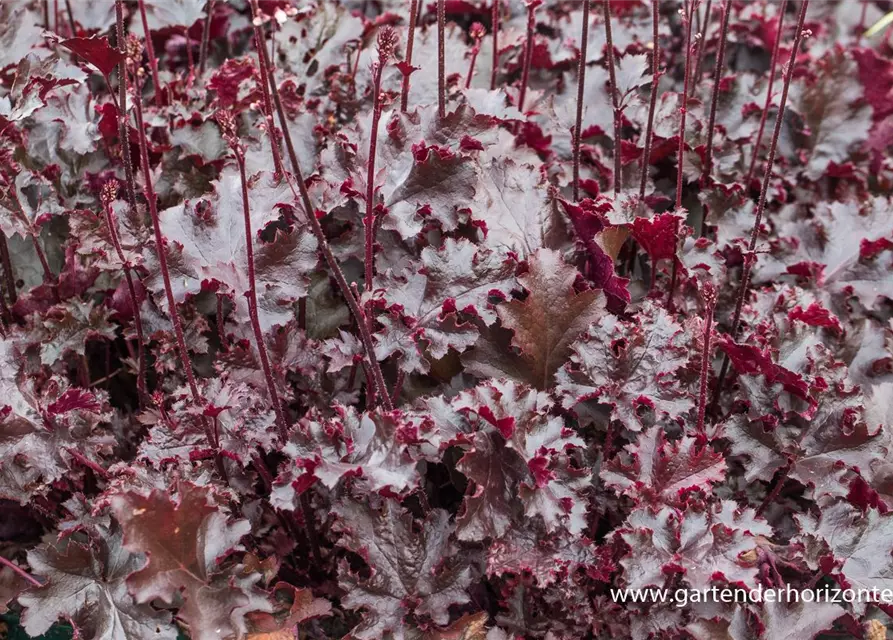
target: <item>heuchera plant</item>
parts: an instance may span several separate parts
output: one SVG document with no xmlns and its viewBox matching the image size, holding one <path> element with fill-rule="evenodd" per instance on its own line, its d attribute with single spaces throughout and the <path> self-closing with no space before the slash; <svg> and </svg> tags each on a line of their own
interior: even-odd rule
<svg viewBox="0 0 893 640">
<path fill-rule="evenodd" d="M 63 623 L 85 640 L 350 638 L 408 640 L 647 638 L 710 640 L 884 638 L 893 608 L 884 602 L 623 602 L 617 589 L 893 589 L 893 203 L 892 49 L 884 37 L 865 38 L 883 3 L 704 0 L 3 0 L 0 11 L 0 611 L 34 638 Z"/>
</svg>

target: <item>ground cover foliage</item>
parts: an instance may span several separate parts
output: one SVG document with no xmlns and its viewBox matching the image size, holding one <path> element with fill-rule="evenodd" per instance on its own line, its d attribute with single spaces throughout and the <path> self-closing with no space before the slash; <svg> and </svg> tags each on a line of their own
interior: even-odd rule
<svg viewBox="0 0 893 640">
<path fill-rule="evenodd" d="M 0 6 L 0 612 L 15 614 L 32 637 L 67 622 L 85 640 L 351 638 L 361 639 L 664 638 L 684 639 L 885 638 L 889 607 L 883 603 L 618 603 L 612 588 L 893 589 L 893 467 L 890 462 L 893 403 L 893 165 L 893 65 L 885 35 L 863 36 L 884 7 L 853 2 L 635 1 L 331 0 L 6 0 Z"/>
</svg>

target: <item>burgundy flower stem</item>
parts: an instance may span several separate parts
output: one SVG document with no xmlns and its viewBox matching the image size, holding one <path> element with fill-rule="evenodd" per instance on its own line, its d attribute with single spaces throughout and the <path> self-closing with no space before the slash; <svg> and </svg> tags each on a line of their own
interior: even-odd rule
<svg viewBox="0 0 893 640">
<path fill-rule="evenodd" d="M 580 59 L 578 66 L 577 91 L 577 99 L 573 143 L 573 197 L 575 202 L 579 201 L 580 160 L 582 133 L 583 108 L 588 40 L 590 0 L 583 0 L 583 21 L 581 35 Z"/>
<path fill-rule="evenodd" d="M 33 227 L 31 227 L 32 234 L 30 236 L 32 244 L 42 268 L 43 274 L 43 282 L 50 283 L 55 279 L 49 265 L 46 255 L 39 241 L 39 230 L 35 235 Z M 13 201 L 18 208 L 24 218 L 27 219 L 27 215 L 16 190 L 15 181 L 12 180 L 8 192 Z"/>
<path fill-rule="evenodd" d="M 110 196 L 103 204 L 104 213 L 111 240 L 117 255 L 122 264 L 134 317 L 134 324 L 137 336 L 138 362 L 137 384 L 138 396 L 141 403 L 147 399 L 145 343 L 143 327 L 140 312 L 140 307 L 135 287 L 130 263 L 126 260 L 117 231 L 114 213 L 111 205 L 112 197 Z"/>
<path fill-rule="evenodd" d="M 715 131 L 715 124 L 721 80 L 725 62 L 725 52 L 731 12 L 731 0 L 724 1 L 719 45 L 714 72 L 714 82 L 712 90 L 711 103 L 707 127 L 707 141 L 704 174 L 705 180 L 709 183 L 711 177 L 713 161 L 713 142 Z M 701 221 L 700 235 L 702 235 L 705 226 L 704 217 Z"/>
<path fill-rule="evenodd" d="M 6 237 L 4 233 L 0 232 L 0 262 L 3 268 L 3 275 L 10 304 L 15 304 L 17 297 L 14 274 L 12 268 L 11 260 Z"/>
<path fill-rule="evenodd" d="M 496 90 L 496 82 L 499 63 L 499 53 L 498 42 L 500 15 L 500 4 L 501 0 L 493 0 L 492 13 L 491 12 L 492 45 L 493 49 L 492 54 L 491 77 L 490 90 Z"/>
<path fill-rule="evenodd" d="M 473 78 L 478 55 L 479 55 L 481 45 L 481 41 L 484 34 L 483 27 L 478 23 L 474 23 L 471 28 L 471 34 L 474 39 L 474 44 L 471 51 L 471 57 L 465 83 L 465 89 L 469 89 Z"/>
<path fill-rule="evenodd" d="M 602 0 L 604 12 L 606 39 L 606 52 L 611 88 L 611 94 L 613 110 L 614 138 L 614 187 L 615 199 L 619 196 L 621 188 L 621 128 L 619 98 L 616 79 L 614 50 L 612 33 L 610 0 Z"/>
<path fill-rule="evenodd" d="M 660 55 L 658 21 L 659 17 L 659 0 L 652 0 L 652 23 L 654 48 L 653 53 L 652 85 L 650 94 L 649 113 L 646 127 L 644 151 L 642 161 L 642 172 L 640 182 L 639 202 L 644 201 L 645 192 L 652 148 L 652 133 L 660 73 Z"/>
<path fill-rule="evenodd" d="M 228 348 L 226 337 L 224 312 L 223 305 L 223 294 L 217 292 L 216 298 L 215 323 L 221 350 L 226 351 Z"/>
<path fill-rule="evenodd" d="M 418 4 L 420 0 L 410 0 L 410 10 L 405 61 L 407 65 L 411 67 L 412 63 L 415 30 L 418 16 Z M 408 107 L 408 97 L 411 74 L 409 68 L 402 78 L 400 108 L 401 112 L 406 112 Z"/>
<path fill-rule="evenodd" d="M 683 91 L 679 98 L 680 102 L 679 106 L 680 116 L 679 141 L 677 155 L 677 178 L 675 200 L 675 207 L 678 211 L 682 206 L 682 198 L 684 179 L 684 157 L 687 111 L 688 91 L 692 76 L 692 55 L 693 51 L 692 38 L 692 13 L 697 10 L 697 0 L 691 0 L 690 8 L 683 19 L 687 22 L 686 29 L 687 34 L 686 45 L 686 62 Z"/>
<path fill-rule="evenodd" d="M 34 587 L 39 587 L 43 586 L 41 582 L 19 567 L 11 561 L 0 555 L 0 564 L 1 564 L 9 568 L 15 573 Z"/>
<path fill-rule="evenodd" d="M 752 266 L 755 261 L 754 251 L 765 207 L 767 195 L 782 125 L 788 94 L 797 56 L 804 33 L 803 28 L 809 0 L 803 0 L 799 14 L 790 58 L 785 72 L 781 97 L 771 140 L 754 222 L 748 247 L 748 255 L 744 262 L 741 279 L 738 290 L 735 309 L 729 334 L 734 340 L 738 333 L 743 305 L 749 283 Z M 715 407 L 718 402 L 725 376 L 728 370 L 729 359 L 726 355 L 714 392 L 711 407 Z"/>
<path fill-rule="evenodd" d="M 77 37 L 77 33 L 71 5 L 70 0 L 65 0 L 65 4 L 66 14 L 71 35 L 70 37 L 74 38 Z"/>
<path fill-rule="evenodd" d="M 675 204 L 676 211 L 680 210 L 682 206 L 684 152 L 685 146 L 685 135 L 687 111 L 688 90 L 691 79 L 692 63 L 692 16 L 697 10 L 697 0 L 687 3 L 688 9 L 683 15 L 683 19 L 686 23 L 686 62 L 683 91 L 679 97 L 680 122 L 678 151 L 677 156 L 677 178 Z M 668 306 L 672 309 L 673 299 L 678 277 L 678 260 L 674 254 L 670 286 L 668 297 Z M 674 229 L 674 247 L 678 246 L 678 221 Z"/>
<path fill-rule="evenodd" d="M 539 3 L 535 0 L 532 1 L 528 0 L 527 9 L 528 13 L 524 56 L 523 63 L 521 83 L 518 100 L 518 108 L 523 115 L 526 94 L 529 81 L 530 68 L 532 63 L 533 51 L 535 43 L 534 35 L 536 22 L 535 11 Z"/>
<path fill-rule="evenodd" d="M 399 405 L 399 400 L 405 380 L 405 372 L 402 368 L 397 372 L 397 376 L 394 387 L 392 395 L 392 401 L 395 406 Z"/>
<path fill-rule="evenodd" d="M 130 139 L 128 133 L 126 117 L 127 105 L 127 69 L 125 37 L 123 14 L 123 0 L 116 0 L 116 30 L 117 46 L 122 57 L 118 65 L 118 103 L 119 107 L 118 118 L 119 135 L 121 148 L 121 158 L 125 176 L 125 185 L 128 202 L 131 208 L 136 208 L 136 191 L 130 145 Z"/>
<path fill-rule="evenodd" d="M 365 291 L 371 292 L 373 286 L 374 268 L 374 253 L 376 229 L 374 204 L 375 188 L 375 165 L 376 161 L 378 128 L 382 110 L 381 97 L 381 83 L 383 71 L 396 43 L 396 33 L 389 27 L 384 27 L 378 36 L 378 60 L 373 69 L 373 110 L 370 135 L 370 144 L 367 165 L 366 206 L 364 218 L 365 243 L 364 262 L 364 281 Z"/>
<path fill-rule="evenodd" d="M 209 47 L 211 24 L 215 6 L 215 0 L 208 0 L 206 12 L 206 17 L 203 23 L 202 39 L 200 47 L 199 64 L 199 76 L 203 75 L 206 67 Z"/>
<path fill-rule="evenodd" d="M 780 468 L 776 475 L 777 479 L 772 489 L 764 498 L 756 510 L 756 515 L 761 515 L 770 504 L 777 498 L 786 482 L 788 477 L 788 474 L 792 466 L 792 462 L 790 461 Z"/>
<path fill-rule="evenodd" d="M 714 286 L 707 281 L 704 285 L 703 295 L 705 318 L 700 375 L 699 396 L 696 431 L 697 437 L 706 437 L 704 425 L 705 421 L 711 352 L 711 342 L 714 314 L 717 296 Z"/>
<path fill-rule="evenodd" d="M 437 15 L 438 59 L 438 115 L 441 119 L 445 118 L 446 104 L 445 67 L 445 0 L 437 0 Z"/>
<path fill-rule="evenodd" d="M 306 530 L 314 560 L 318 567 L 322 566 L 321 550 L 315 524 L 315 517 L 312 508 L 308 491 L 304 491 L 300 497 L 301 506 Z"/>
<path fill-rule="evenodd" d="M 193 402 L 198 408 L 204 404 L 198 390 L 184 336 L 182 325 L 173 292 L 166 254 L 164 237 L 161 230 L 156 197 L 152 181 L 141 101 L 137 97 L 134 101 L 134 111 L 137 125 L 141 165 L 144 181 L 144 192 L 153 226 L 154 238 L 168 305 L 168 311 L 174 330 L 178 356 L 184 371 Z M 218 452 L 219 444 L 205 416 L 201 415 L 200 420 L 210 447 L 214 449 L 218 468 L 224 478 L 226 477 L 221 459 Z M 136 95 L 139 96 L 138 83 Z"/>
<path fill-rule="evenodd" d="M 371 369 L 375 390 L 387 411 L 393 409 L 381 368 L 375 356 L 374 343 L 365 312 L 354 295 L 332 251 L 312 204 L 302 173 L 287 124 L 288 123 L 272 71 L 266 63 L 266 52 L 262 47 L 263 64 L 282 131 L 290 162 L 301 201 L 311 227 L 328 266 L 352 314 L 356 319 L 365 354 Z M 285 176 L 290 186 L 295 189 L 290 177 L 287 172 Z M 252 0 L 252 10 L 257 12 L 257 1 Z"/>
<path fill-rule="evenodd" d="M 126 118 L 127 90 L 126 55 L 123 15 L 123 0 L 116 0 L 116 31 L 117 45 L 122 57 L 118 67 L 119 78 L 118 87 L 118 122 L 122 164 L 124 168 L 125 178 L 125 191 L 131 211 L 136 211 L 136 191 Z M 106 220 L 116 252 L 124 267 L 124 272 L 134 314 L 134 324 L 137 335 L 138 361 L 137 390 L 141 402 L 147 399 L 145 343 L 139 304 L 130 267 L 125 259 L 118 235 L 110 203 L 105 209 Z"/>
<path fill-rule="evenodd" d="M 750 185 L 755 169 L 764 132 L 766 122 L 772 98 L 772 91 L 774 83 L 778 61 L 780 44 L 783 32 L 783 20 L 788 0 L 782 0 L 779 11 L 779 19 L 776 37 L 774 44 L 771 58 L 770 73 L 767 86 L 767 94 L 763 110 L 761 116 L 757 135 L 754 145 L 753 153 L 744 184 Z"/>
<path fill-rule="evenodd" d="M 693 94 L 701 78 L 701 74 L 703 53 L 706 48 L 707 38 L 707 31 L 710 25 L 710 19 L 712 11 L 712 0 L 707 0 L 705 9 L 703 25 L 700 28 L 700 36 L 699 40 L 701 44 L 697 51 L 697 55 L 694 67 L 693 81 L 690 88 L 690 94 Z"/>
<path fill-rule="evenodd" d="M 83 454 L 73 447 L 68 447 L 64 449 L 72 458 L 76 462 L 95 473 L 99 478 L 107 479 L 111 477 L 108 471 L 99 465 L 85 457 Z M 86 385 L 92 387 L 93 385 Z"/>
<path fill-rule="evenodd" d="M 163 102 L 162 97 L 162 89 L 159 78 L 158 65 L 153 46 L 145 7 L 145 0 L 138 0 L 138 4 L 145 37 L 146 49 L 148 57 L 155 95 L 154 98 L 156 106 L 162 106 Z"/>
<path fill-rule="evenodd" d="M 289 427 L 273 377 L 268 355 L 259 318 L 256 291 L 256 279 L 253 246 L 254 237 L 251 224 L 248 188 L 244 155 L 240 149 L 234 148 L 240 174 L 246 247 L 248 288 L 246 295 L 250 320 L 263 373 L 275 414 L 279 435 L 284 444 L 288 438 Z"/>
<path fill-rule="evenodd" d="M 275 172 L 281 175 L 284 171 L 278 139 L 273 116 L 273 111 L 268 86 L 265 80 L 266 71 L 264 63 L 265 56 L 259 56 L 259 61 L 261 65 L 261 77 L 259 78 L 262 89 L 263 102 L 267 133 L 269 138 L 273 160 Z M 258 51 L 265 51 L 264 46 L 264 36 L 263 29 L 261 24 L 255 24 L 253 28 L 256 47 Z"/>
<path fill-rule="evenodd" d="M 43 22 L 45 30 L 50 31 L 51 29 L 50 15 L 49 4 L 49 0 L 43 0 L 42 2 Z"/>
</svg>

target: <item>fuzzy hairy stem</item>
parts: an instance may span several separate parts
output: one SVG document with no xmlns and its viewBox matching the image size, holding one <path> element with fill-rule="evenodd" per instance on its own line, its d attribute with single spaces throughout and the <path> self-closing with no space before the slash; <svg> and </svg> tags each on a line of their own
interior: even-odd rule
<svg viewBox="0 0 893 640">
<path fill-rule="evenodd" d="M 656 106 L 660 73 L 660 53 L 658 23 L 659 17 L 659 0 L 652 0 L 652 20 L 653 40 L 652 83 L 650 95 L 649 110 L 645 135 L 645 145 L 642 160 L 642 172 L 640 181 L 639 202 L 644 201 L 645 192 L 652 149 L 652 136 L 654 117 Z"/>
<path fill-rule="evenodd" d="M 126 118 L 127 98 L 127 84 L 125 38 L 123 15 L 123 0 L 116 0 L 116 31 L 117 45 L 122 57 L 118 67 L 119 80 L 118 93 L 119 110 L 118 115 L 118 122 L 121 151 L 121 158 L 125 175 L 125 188 L 128 204 L 132 211 L 136 211 L 136 191 Z M 106 207 L 106 219 L 115 248 L 120 260 L 125 264 L 124 273 L 134 312 L 134 322 L 138 344 L 138 375 L 137 380 L 138 394 L 142 403 L 147 397 L 145 344 L 142 321 L 131 270 L 125 259 L 118 236 L 111 207 Z"/>
<path fill-rule="evenodd" d="M 152 222 L 155 244 L 166 295 L 169 315 L 174 329 L 177 351 L 187 382 L 193 402 L 198 408 L 204 404 L 199 393 L 186 344 L 181 321 L 173 292 L 165 247 L 165 240 L 161 230 L 156 198 L 152 181 L 141 101 L 137 97 L 133 101 L 137 127 L 141 165 L 144 181 L 144 194 Z M 218 442 L 205 415 L 200 415 L 200 421 L 210 446 L 215 451 L 218 469 L 222 471 L 223 467 L 218 451 Z M 139 95 L 137 82 L 137 96 Z"/>
<path fill-rule="evenodd" d="M 725 0 L 723 7 L 719 45 L 714 72 L 710 111 L 708 116 L 706 153 L 704 169 L 704 182 L 708 184 L 711 179 L 713 164 L 713 142 L 715 131 L 715 124 L 720 86 L 725 62 L 725 52 L 731 12 L 731 0 Z M 700 235 L 703 235 L 705 224 L 704 218 L 702 218 Z"/>
<path fill-rule="evenodd" d="M 518 108 L 523 115 L 524 111 L 524 106 L 529 78 L 530 70 L 535 42 L 535 27 L 536 23 L 535 12 L 537 6 L 537 2 L 531 2 L 527 8 L 528 13 L 525 46 L 520 90 L 518 100 Z"/>
<path fill-rule="evenodd" d="M 121 158 L 124 169 L 125 179 L 125 187 L 129 206 L 136 208 L 136 191 L 132 159 L 126 118 L 128 85 L 127 80 L 125 37 L 123 14 L 123 0 L 116 0 L 116 30 L 117 46 L 122 58 L 118 65 L 118 96 L 119 110 L 118 117 L 119 135 L 121 147 Z"/>
<path fill-rule="evenodd" d="M 679 95 L 680 125 L 678 137 L 679 141 L 677 155 L 677 177 L 675 201 L 676 212 L 682 209 L 683 173 L 688 91 L 692 68 L 692 14 L 697 11 L 697 0 L 692 0 L 683 16 L 686 28 L 686 65 L 684 76 L 683 92 Z M 678 278 L 678 260 L 674 254 L 670 286 L 668 296 L 668 307 L 673 309 L 673 300 Z M 679 222 L 674 226 L 674 247 L 678 247 L 678 240 Z"/>
<path fill-rule="evenodd" d="M 147 16 L 145 6 L 145 0 L 138 0 L 138 5 L 142 24 L 145 36 L 146 49 L 151 73 L 154 91 L 154 98 L 156 106 L 160 106 L 163 104 L 162 95 L 162 88 L 160 83 L 157 60 L 155 56 L 154 47 L 152 43 L 150 30 L 148 24 Z"/>
<path fill-rule="evenodd" d="M 271 148 L 275 172 L 281 175 L 284 171 L 279 144 L 277 137 L 273 115 L 273 110 L 268 85 L 264 78 L 266 74 L 266 68 L 260 70 L 261 76 L 259 79 L 262 90 L 263 101 L 267 132 Z M 263 29 L 261 24 L 255 24 L 253 28 L 256 47 L 258 51 L 265 51 L 264 46 L 264 38 Z M 259 64 L 264 67 L 264 61 L 259 55 Z"/>
<path fill-rule="evenodd" d="M 266 53 L 262 46 L 260 50 L 263 60 L 263 66 L 266 71 L 266 76 L 277 113 L 294 177 L 294 183 L 287 171 L 284 175 L 290 187 L 295 191 L 295 182 L 297 186 L 296 197 L 300 198 L 305 214 L 323 255 L 335 281 L 356 321 L 367 362 L 372 372 L 374 390 L 381 399 L 386 411 L 393 409 L 380 365 L 375 356 L 374 343 L 365 312 L 354 295 L 332 251 L 312 204 L 297 157 L 288 127 L 288 123 L 272 70 L 266 63 Z M 257 14 L 257 0 L 252 0 L 252 10 Z"/>
<path fill-rule="evenodd" d="M 809 0 L 803 0 L 800 10 L 789 62 L 785 70 L 781 96 L 770 145 L 752 230 L 748 246 L 748 255 L 745 259 L 736 299 L 735 309 L 729 334 L 734 341 L 740 328 L 741 315 L 753 265 L 756 259 L 754 252 L 765 207 L 767 195 L 783 121 L 787 98 L 797 56 L 804 34 L 803 28 Z M 717 405 L 729 364 L 729 359 L 726 355 L 714 392 L 711 408 Z"/>
<path fill-rule="evenodd" d="M 764 498 L 756 510 L 756 515 L 762 515 L 766 508 L 777 498 L 785 484 L 792 466 L 792 462 L 788 461 L 785 465 L 780 468 L 776 473 L 777 479 L 769 493 Z"/>
<path fill-rule="evenodd" d="M 495 91 L 497 75 L 499 64 L 499 55 L 498 40 L 500 16 L 500 4 L 501 0 L 493 0 L 493 4 L 491 12 L 492 46 L 493 47 L 492 56 L 490 89 Z"/>
<path fill-rule="evenodd" d="M 380 59 L 374 68 L 373 83 L 373 110 L 370 137 L 369 153 L 367 164 L 366 207 L 363 221 L 364 225 L 364 285 L 367 292 L 372 291 L 374 272 L 374 255 L 376 228 L 375 222 L 374 201 L 375 190 L 374 185 L 375 169 L 377 150 L 377 137 L 382 108 L 381 103 L 381 81 L 385 62 Z"/>
<path fill-rule="evenodd" d="M 703 56 L 703 53 L 706 48 L 707 36 L 707 31 L 710 25 L 710 18 L 712 11 L 712 0 L 707 0 L 704 15 L 703 25 L 699 27 L 701 45 L 697 51 L 697 55 L 694 67 L 693 80 L 690 89 L 690 95 L 693 95 L 696 88 L 700 82 Z"/>
<path fill-rule="evenodd" d="M 318 567 L 322 567 L 322 558 L 318 534 L 316 530 L 315 517 L 310 500 L 309 493 L 306 491 L 301 494 L 300 498 L 302 513 L 309 543 L 315 562 Z"/>
<path fill-rule="evenodd" d="M 410 0 L 410 10 L 405 61 L 407 65 L 412 65 L 412 61 L 414 42 L 414 38 L 418 14 L 418 4 L 421 0 Z M 408 107 L 408 97 L 410 82 L 410 73 L 406 73 L 402 78 L 401 91 L 400 108 L 401 112 L 406 112 Z"/>
<path fill-rule="evenodd" d="M 140 311 L 140 307 L 134 283 L 132 270 L 123 252 L 117 231 L 114 213 L 110 202 L 103 207 L 106 221 L 114 248 L 119 259 L 124 265 L 123 269 L 131 304 L 133 309 L 134 325 L 137 335 L 138 363 L 137 386 L 138 394 L 141 404 L 147 397 L 145 343 L 143 326 Z"/>
<path fill-rule="evenodd" d="M 200 47 L 199 66 L 199 76 L 203 76 L 206 66 L 209 47 L 211 24 L 215 6 L 215 0 L 207 0 L 206 18 L 203 22 L 202 39 Z"/>
<path fill-rule="evenodd" d="M 77 33 L 71 5 L 70 0 L 65 0 L 65 5 L 66 13 L 68 24 L 70 31 L 70 37 L 74 38 L 77 37 Z"/>
<path fill-rule="evenodd" d="M 698 407 L 696 433 L 700 438 L 706 434 L 704 426 L 707 402 L 712 330 L 716 300 L 716 289 L 710 284 L 705 282 L 703 297 L 705 305 L 705 324 L 703 337 Z"/>
<path fill-rule="evenodd" d="M 760 120 L 757 136 L 754 143 L 753 153 L 746 177 L 744 181 L 745 186 L 750 185 L 756 165 L 772 98 L 772 93 L 776 72 L 779 54 L 780 44 L 783 33 L 783 22 L 788 0 L 782 0 L 779 12 L 779 19 L 776 37 L 773 47 L 769 76 L 767 86 L 767 94 Z"/>
<path fill-rule="evenodd" d="M 583 23 L 581 33 L 581 41 L 580 58 L 578 68 L 576 113 L 573 140 L 573 197 L 575 202 L 579 200 L 580 161 L 582 133 L 583 105 L 586 63 L 588 43 L 590 0 L 583 0 Z"/>
<path fill-rule="evenodd" d="M 259 318 L 256 291 L 256 280 L 253 245 L 253 237 L 246 170 L 244 156 L 241 150 L 234 149 L 240 174 L 241 189 L 246 247 L 248 290 L 245 295 L 247 299 L 249 316 L 261 365 L 267 388 L 275 412 L 277 428 L 281 439 L 283 443 L 287 441 L 289 429 L 272 373 L 267 350 Z"/>
<path fill-rule="evenodd" d="M 476 64 L 477 59 L 480 49 L 480 45 L 479 41 L 475 43 L 472 49 L 472 53 L 466 78 L 464 86 L 466 90 L 470 88 Z"/>
<path fill-rule="evenodd" d="M 681 208 L 684 176 L 683 165 L 684 161 L 685 135 L 687 112 L 688 91 L 692 75 L 692 55 L 693 51 L 692 38 L 692 13 L 697 10 L 697 1 L 693 0 L 690 8 L 684 18 L 686 25 L 686 65 L 685 69 L 683 91 L 679 98 L 680 123 L 679 132 L 679 141 L 677 153 L 677 178 L 675 200 L 675 206 L 677 210 Z"/>
<path fill-rule="evenodd" d="M 609 72 L 613 113 L 614 143 L 614 189 L 615 199 L 619 196 L 621 188 L 621 155 L 620 151 L 621 141 L 621 125 L 620 102 L 616 78 L 614 49 L 611 22 L 611 13 L 610 0 L 602 0 L 605 22 L 607 63 Z"/>
<path fill-rule="evenodd" d="M 11 561 L 0 555 L 0 565 L 6 566 L 23 579 L 29 583 L 33 587 L 39 587 L 43 586 L 42 583 Z"/>
<path fill-rule="evenodd" d="M 438 57 L 438 115 L 440 119 L 445 118 L 446 107 L 445 64 L 445 0 L 437 0 L 437 35 Z"/>
</svg>

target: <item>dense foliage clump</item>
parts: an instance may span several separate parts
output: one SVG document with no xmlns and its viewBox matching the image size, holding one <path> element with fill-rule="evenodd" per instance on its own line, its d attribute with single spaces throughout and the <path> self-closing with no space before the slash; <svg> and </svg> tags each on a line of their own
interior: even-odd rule
<svg viewBox="0 0 893 640">
<path fill-rule="evenodd" d="M 33 637 L 65 622 L 84 640 L 324 638 L 462 640 L 625 638 L 730 639 L 884 638 L 892 602 L 623 602 L 621 589 L 893 589 L 893 421 L 893 163 L 893 64 L 885 37 L 863 35 L 882 13 L 873 3 L 715 0 L 65 0 L 4 0 L 0 9 L 0 603 Z"/>
</svg>

